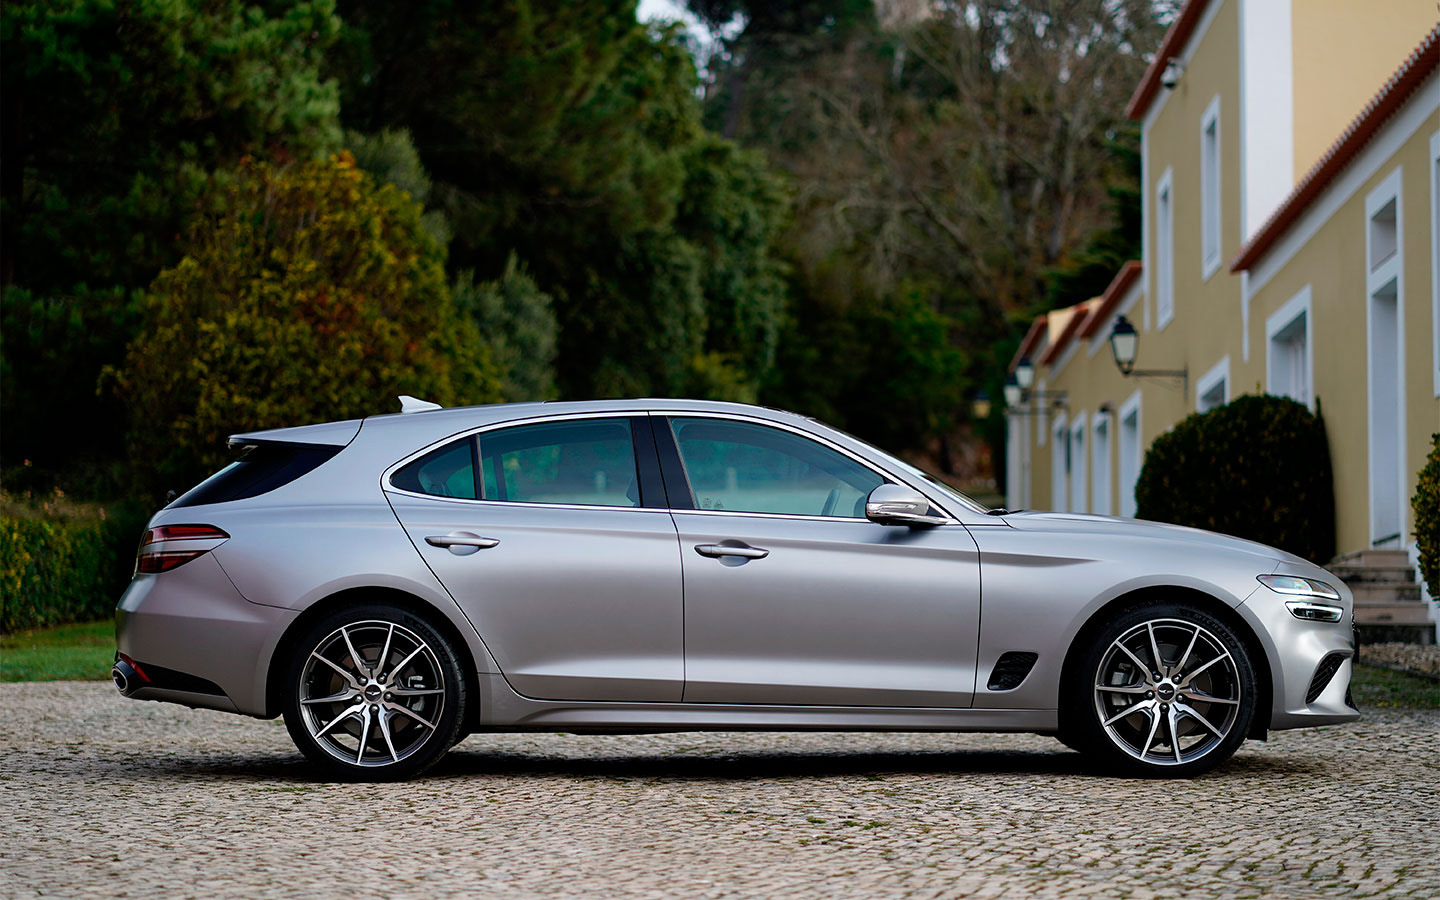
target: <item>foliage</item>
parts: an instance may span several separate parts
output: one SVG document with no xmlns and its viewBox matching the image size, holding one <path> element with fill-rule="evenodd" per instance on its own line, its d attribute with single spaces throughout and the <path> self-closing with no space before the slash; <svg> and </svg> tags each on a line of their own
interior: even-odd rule
<svg viewBox="0 0 1440 900">
<path fill-rule="evenodd" d="M 407 132 L 386 129 L 372 135 L 352 131 L 345 134 L 345 143 L 359 168 L 373 176 L 378 183 L 392 184 L 427 209 L 421 219 L 425 229 L 441 246 L 448 246 L 453 236 L 447 219 L 442 210 L 427 207 L 432 194 L 432 182 Z"/>
<path fill-rule="evenodd" d="M 38 505 L 6 498 L 0 508 L 0 633 L 8 634 L 21 630 L 105 617 L 111 613 L 131 574 L 137 542 L 146 517 L 137 507 L 126 505 L 111 508 L 77 509 L 55 496 Z"/>
<path fill-rule="evenodd" d="M 1335 511 L 1331 462 L 1323 419 L 1292 399 L 1268 396 L 1244 396 L 1208 412 L 1192 414 L 1151 444 L 1136 486 L 1137 517 L 1202 528 L 1265 543 L 1321 564 L 1328 562 L 1335 553 Z"/>
<path fill-rule="evenodd" d="M 782 274 L 771 248 L 785 205 L 785 193 L 762 159 L 706 134 L 701 127 L 695 67 L 674 30 L 652 31 L 636 21 L 633 0 L 569 0 L 557 3 L 470 4 L 435 2 L 417 6 L 354 0 L 340 4 L 345 26 L 329 67 L 340 82 L 346 126 L 371 133 L 387 128 L 408 130 L 455 234 L 449 253 L 454 268 L 484 279 L 500 277 L 511 255 L 520 258 L 539 290 L 551 298 L 558 325 L 556 387 L 566 397 L 682 393 L 691 387 L 701 356 L 718 353 L 730 360 L 731 374 L 752 387 L 767 373 L 783 313 Z"/>
<path fill-rule="evenodd" d="M 1425 464 L 1418 474 L 1417 488 L 1412 500 L 1416 538 L 1419 552 L 1421 572 L 1431 597 L 1440 599 L 1440 432 L 1432 436 L 1432 447 Z"/>
<path fill-rule="evenodd" d="M 909 285 L 883 298 L 860 298 L 845 308 L 831 309 L 813 297 L 803 298 L 782 343 L 780 378 L 770 386 L 765 399 L 852 431 L 861 437 L 891 447 L 917 447 L 926 437 L 946 431 L 949 416 L 961 403 L 969 385 L 963 374 L 967 361 L 951 340 L 952 322 L 935 312 L 927 293 L 919 285 Z"/>
<path fill-rule="evenodd" d="M 207 183 L 207 172 L 249 154 L 282 152 L 303 158 L 338 145 L 337 91 L 319 77 L 318 62 L 338 31 L 332 0 L 253 5 L 236 0 L 124 0 L 28 0 L 4 3 L 0 18 L 4 81 L 3 284 L 20 283 L 44 295 L 69 290 L 75 284 L 140 286 L 174 258 L 173 241 Z"/>
<path fill-rule="evenodd" d="M 455 302 L 461 314 L 474 321 L 500 374 L 500 392 L 508 402 L 554 399 L 556 394 L 554 369 L 558 328 L 550 296 L 542 292 L 513 255 L 496 281 L 476 284 L 471 272 L 462 272 L 454 286 Z"/>
<path fill-rule="evenodd" d="M 346 154 L 323 161 L 280 167 L 254 162 L 219 187 L 211 213 L 197 222 L 185 243 L 186 258 L 157 277 L 145 297 L 142 330 L 115 379 L 131 415 L 129 450 L 143 485 L 154 491 L 184 487 L 223 461 L 228 433 L 368 415 L 402 392 L 446 404 L 497 400 L 496 377 L 475 325 L 457 314 L 445 281 L 443 253 L 421 226 L 421 207 L 392 185 L 377 186 Z"/>
<path fill-rule="evenodd" d="M 123 356 L 125 336 L 133 332 L 136 315 L 129 297 L 122 290 L 80 290 L 54 295 L 38 295 L 14 286 L 0 294 L 0 420 L 7 424 L 0 432 L 0 455 L 11 464 L 6 483 L 15 488 L 15 478 L 40 474 L 17 471 L 16 462 L 38 460 L 52 463 L 59 458 L 88 463 L 92 468 L 115 455 L 114 444 L 96 440 L 96 435 L 117 434 L 123 429 L 123 413 L 113 398 L 97 395 L 95 387 L 99 360 L 115 360 Z"/>
</svg>

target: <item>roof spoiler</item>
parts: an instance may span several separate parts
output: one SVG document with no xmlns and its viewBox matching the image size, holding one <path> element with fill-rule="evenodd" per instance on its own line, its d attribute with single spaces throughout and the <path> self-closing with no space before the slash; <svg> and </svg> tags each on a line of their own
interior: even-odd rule
<svg viewBox="0 0 1440 900">
<path fill-rule="evenodd" d="M 360 418 L 344 421 L 268 430 L 231 435 L 227 441 L 231 449 L 258 444 L 269 443 L 325 445 L 342 447 L 348 445 L 357 435 L 361 425 Z"/>
</svg>

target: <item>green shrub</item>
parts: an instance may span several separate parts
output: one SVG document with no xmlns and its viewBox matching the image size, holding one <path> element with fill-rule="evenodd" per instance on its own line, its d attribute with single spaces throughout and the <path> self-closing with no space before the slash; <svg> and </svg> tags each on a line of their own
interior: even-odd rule
<svg viewBox="0 0 1440 900">
<path fill-rule="evenodd" d="M 225 439 L 230 433 L 357 417 L 395 410 L 396 395 L 410 394 L 445 405 L 496 401 L 498 379 L 475 323 L 458 313 L 444 275 L 444 251 L 422 227 L 420 206 L 392 184 L 378 185 L 346 155 L 284 167 L 253 163 L 220 185 L 184 245 L 185 258 L 159 275 L 143 300 L 141 329 L 115 379 L 130 418 L 128 449 L 140 488 L 156 496 L 166 489 L 184 489 L 226 461 Z"/>
<path fill-rule="evenodd" d="M 1276 547 L 1321 564 L 1334 557 L 1335 531 L 1333 476 L 1323 419 L 1292 399 L 1270 396 L 1247 396 L 1205 413 L 1192 414 L 1153 442 L 1136 485 L 1137 517 L 1196 527 L 1245 538 Z"/>
<path fill-rule="evenodd" d="M 1425 465 L 1419 472 L 1416 492 L 1412 500 L 1416 538 L 1419 552 L 1421 572 L 1431 597 L 1440 599 L 1440 433 L 1432 435 L 1432 447 Z"/>
<path fill-rule="evenodd" d="M 117 508 L 93 510 L 81 515 L 31 509 L 7 501 L 0 515 L 0 633 L 9 634 L 21 630 L 110 617 L 133 569 L 136 546 L 147 517 L 138 507 L 122 506 Z"/>
</svg>

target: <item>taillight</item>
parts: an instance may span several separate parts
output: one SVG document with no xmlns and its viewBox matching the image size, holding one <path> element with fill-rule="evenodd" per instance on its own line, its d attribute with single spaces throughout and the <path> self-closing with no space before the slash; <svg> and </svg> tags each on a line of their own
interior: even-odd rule
<svg viewBox="0 0 1440 900">
<path fill-rule="evenodd" d="M 135 569 L 135 574 L 155 574 L 172 570 L 208 552 L 230 536 L 224 530 L 209 525 L 167 525 L 148 529 L 140 542 Z"/>
</svg>

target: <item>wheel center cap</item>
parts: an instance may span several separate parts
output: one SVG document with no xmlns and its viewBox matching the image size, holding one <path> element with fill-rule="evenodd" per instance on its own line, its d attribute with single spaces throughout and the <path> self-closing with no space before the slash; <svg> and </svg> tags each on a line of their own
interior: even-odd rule
<svg viewBox="0 0 1440 900">
<path fill-rule="evenodd" d="M 1164 682 L 1156 686 L 1156 694 L 1159 699 L 1165 702 L 1171 701 L 1176 695 L 1176 687 L 1168 682 Z"/>
<path fill-rule="evenodd" d="M 378 701 L 382 693 L 382 688 L 377 683 L 370 683 L 365 686 L 363 693 L 366 700 L 372 702 Z"/>
</svg>

